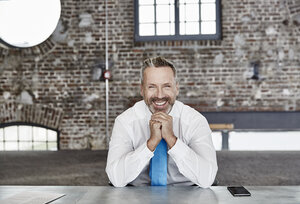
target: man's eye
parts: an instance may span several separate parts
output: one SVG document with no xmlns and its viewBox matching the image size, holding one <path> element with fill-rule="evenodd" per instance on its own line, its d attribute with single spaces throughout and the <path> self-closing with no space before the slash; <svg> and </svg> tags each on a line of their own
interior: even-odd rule
<svg viewBox="0 0 300 204">
<path fill-rule="evenodd" d="M 147 88 L 151 88 L 149 89 L 154 88 L 154 86 L 150 86 Z"/>
</svg>

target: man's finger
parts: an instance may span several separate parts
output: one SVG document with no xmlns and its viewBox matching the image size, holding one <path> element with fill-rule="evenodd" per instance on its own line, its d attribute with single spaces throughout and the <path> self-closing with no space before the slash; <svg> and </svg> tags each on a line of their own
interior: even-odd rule
<svg viewBox="0 0 300 204">
<path fill-rule="evenodd" d="M 154 126 L 159 126 L 159 127 L 163 124 L 159 121 L 155 120 L 150 120 L 150 125 L 152 126 L 156 125 Z"/>
<path fill-rule="evenodd" d="M 161 121 L 152 119 L 149 121 L 152 123 L 161 123 Z"/>
<path fill-rule="evenodd" d="M 152 115 L 152 116 L 156 116 L 160 115 L 163 116 L 167 116 L 165 117 L 169 116 L 169 115 L 163 112 L 157 112 L 153 114 Z"/>
<path fill-rule="evenodd" d="M 172 117 L 168 115 L 163 115 L 160 114 L 156 115 L 152 115 L 151 119 L 153 120 L 157 120 L 163 122 L 161 121 L 171 120 L 172 118 Z"/>
</svg>

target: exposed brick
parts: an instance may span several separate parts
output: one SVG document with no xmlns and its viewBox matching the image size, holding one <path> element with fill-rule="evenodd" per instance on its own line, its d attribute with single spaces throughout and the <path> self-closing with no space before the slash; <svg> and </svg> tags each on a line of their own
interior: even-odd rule
<svg viewBox="0 0 300 204">
<path fill-rule="evenodd" d="M 177 68 L 180 85 L 180 94 L 178 99 L 192 106 L 200 111 L 300 111 L 300 52 L 299 45 L 300 27 L 295 20 L 300 14 L 300 5 L 298 0 L 281 1 L 277 0 L 252 0 L 238 1 L 230 0 L 222 1 L 222 40 L 204 41 L 190 41 L 134 42 L 134 5 L 132 0 L 115 1 L 108 0 L 109 15 L 108 20 L 108 42 L 110 67 L 113 77 L 110 82 L 109 132 L 111 132 L 115 117 L 141 98 L 139 91 L 139 72 L 142 62 L 145 58 L 161 55 L 174 62 Z M 65 30 L 61 31 L 60 35 L 66 34 L 65 40 L 57 42 L 55 37 L 51 37 L 40 45 L 32 48 L 22 49 L 8 49 L 0 48 L 0 123 L 14 122 L 19 121 L 36 123 L 60 130 L 60 148 L 65 149 L 85 149 L 90 146 L 85 143 L 89 140 L 91 149 L 105 148 L 107 141 L 105 127 L 105 82 L 92 81 L 92 70 L 97 63 L 105 61 L 105 1 L 65 0 L 61 2 L 62 7 L 61 22 Z M 246 77 L 244 73 L 251 73 L 250 63 L 254 61 L 260 61 L 259 72 L 265 78 L 259 82 Z M 33 105 L 17 103 L 17 98 L 24 89 L 33 96 Z M 90 15 L 93 23 L 84 27 L 79 27 L 81 13 Z M 219 64 L 214 64 L 215 57 L 223 54 L 223 61 Z M 93 94 L 99 97 L 89 101 L 84 100 Z M 10 96 L 7 100 L 3 96 L 3 92 L 9 92 Z M 86 33 L 90 33 L 91 41 L 86 41 Z M 260 91 L 260 98 L 255 99 L 257 91 Z M 239 41 L 236 45 L 235 38 Z M 222 103 L 217 102 L 222 99 Z"/>
</svg>

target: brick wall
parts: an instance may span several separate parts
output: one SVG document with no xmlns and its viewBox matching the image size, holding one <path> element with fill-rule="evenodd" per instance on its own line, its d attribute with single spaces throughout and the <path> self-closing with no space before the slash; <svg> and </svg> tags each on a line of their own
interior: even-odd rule
<svg viewBox="0 0 300 204">
<path fill-rule="evenodd" d="M 35 104 L 28 104 L 11 102 L 9 103 L 2 103 L 0 109 L 0 124 L 8 123 L 13 122 L 21 122 L 33 124 L 37 124 L 50 128 L 55 129 L 59 129 L 60 124 L 62 119 L 62 115 L 63 111 L 60 109 L 49 108 L 48 106 L 43 106 Z"/>
<path fill-rule="evenodd" d="M 109 31 L 108 38 L 110 67 L 113 77 L 109 84 L 110 90 L 110 131 L 113 124 L 114 118 L 137 100 L 141 99 L 139 92 L 139 74 L 141 63 L 145 58 L 161 55 L 174 62 L 177 67 L 180 81 L 180 94 L 178 99 L 202 111 L 300 111 L 300 3 L 296 0 L 246 0 L 242 1 L 222 0 L 222 27 L 223 39 L 218 41 L 190 41 L 134 42 L 134 5 L 132 0 L 108 0 L 109 15 L 108 19 Z M 48 108 L 62 111 L 62 119 L 57 128 L 60 130 L 61 149 L 107 149 L 107 141 L 105 137 L 105 83 L 93 79 L 94 69 L 105 62 L 105 8 L 104 1 L 88 0 L 62 0 L 62 13 L 60 21 L 55 32 L 48 40 L 36 47 L 25 49 L 8 49 L 0 48 L 0 104 L 6 104 L 15 103 Z M 251 62 L 259 62 L 260 80 L 249 79 L 253 74 Z M 5 116 L 9 110 L 0 110 L 0 118 Z M 11 117 L 7 122 L 13 122 L 17 117 Z"/>
</svg>

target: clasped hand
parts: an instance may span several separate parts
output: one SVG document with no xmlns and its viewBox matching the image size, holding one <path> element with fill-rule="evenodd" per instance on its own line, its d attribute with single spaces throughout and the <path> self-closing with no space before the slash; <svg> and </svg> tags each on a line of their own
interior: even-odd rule
<svg viewBox="0 0 300 204">
<path fill-rule="evenodd" d="M 158 112 L 153 114 L 152 114 L 151 118 L 149 122 L 150 130 L 150 138 L 147 143 L 148 147 L 151 151 L 154 151 L 156 147 L 162 139 L 164 139 L 168 145 L 169 148 L 172 148 L 176 142 L 176 138 L 177 139 L 174 135 L 173 130 L 173 117 L 163 112 Z"/>
</svg>

